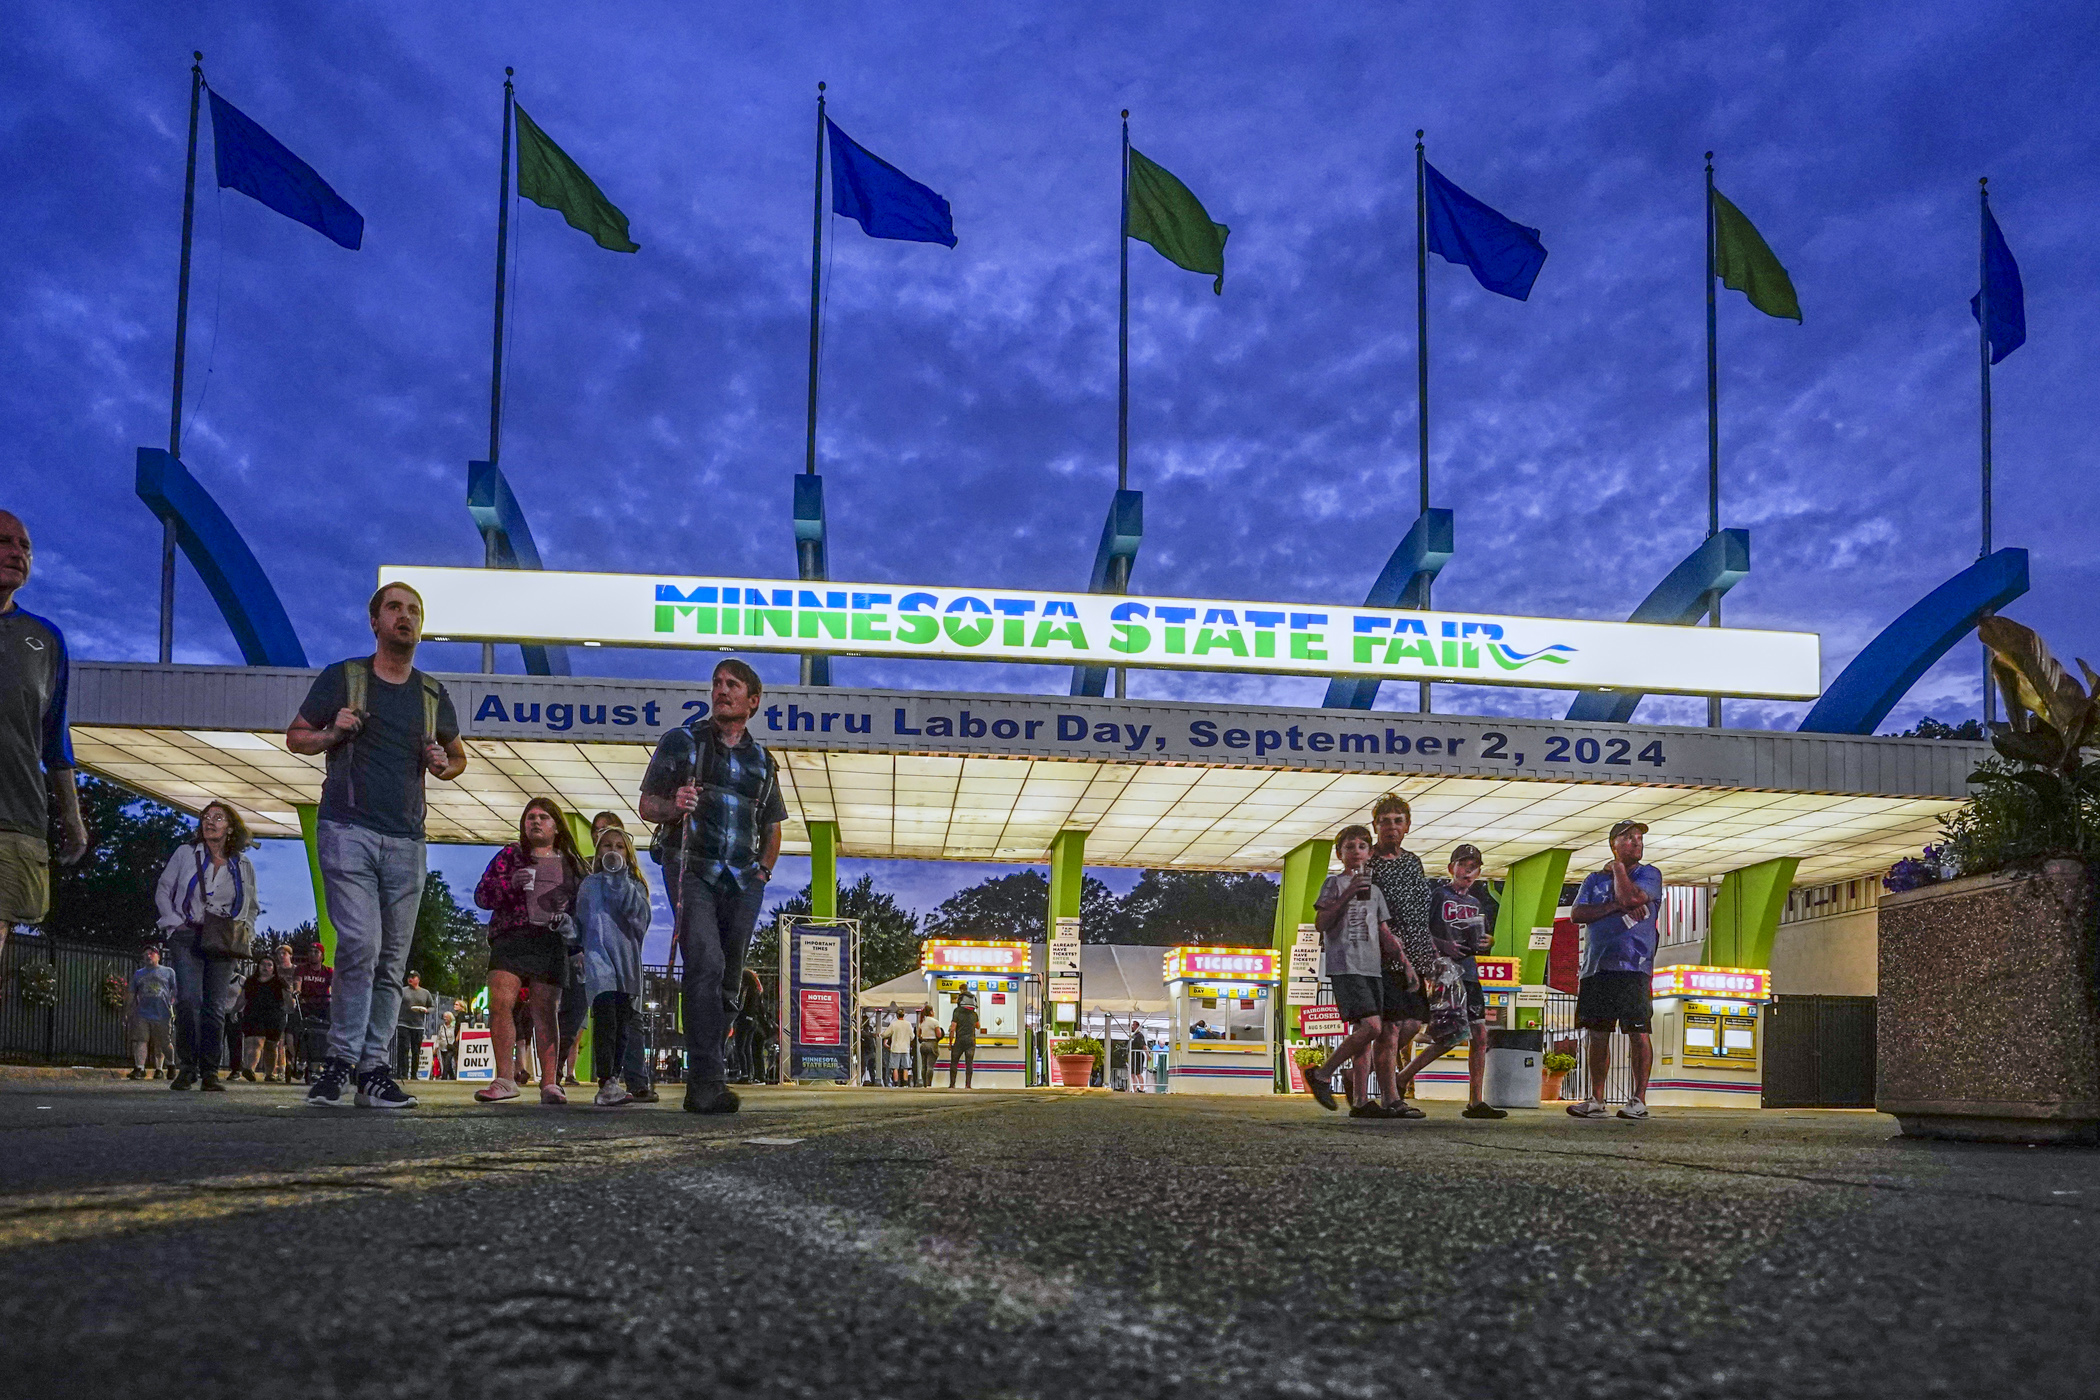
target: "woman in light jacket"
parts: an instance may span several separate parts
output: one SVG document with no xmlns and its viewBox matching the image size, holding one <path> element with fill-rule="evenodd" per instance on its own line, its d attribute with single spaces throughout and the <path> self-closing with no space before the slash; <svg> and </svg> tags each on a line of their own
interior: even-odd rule
<svg viewBox="0 0 2100 1400">
<path fill-rule="evenodd" d="M 218 1072 L 226 1015 L 232 1008 L 239 955 L 206 955 L 200 944 L 207 915 L 231 919 L 240 935 L 252 940 L 255 919 L 260 909 L 256 877 L 246 852 L 253 840 L 238 814 L 226 803 L 213 800 L 201 812 L 194 839 L 174 851 L 158 879 L 155 892 L 159 928 L 169 937 L 169 961 L 177 977 L 176 1044 L 181 1069 L 169 1088 L 223 1091 Z"/>
<path fill-rule="evenodd" d="M 585 989 L 592 1010 L 594 1071 L 599 1086 L 594 1102 L 603 1108 L 630 1103 L 636 1086 L 622 1084 L 620 1076 L 637 1032 L 635 1005 L 642 991 L 642 945 L 651 923 L 651 898 L 626 831 L 610 826 L 599 833 L 595 870 L 583 881 L 578 894 L 576 919 L 582 935 Z"/>
</svg>

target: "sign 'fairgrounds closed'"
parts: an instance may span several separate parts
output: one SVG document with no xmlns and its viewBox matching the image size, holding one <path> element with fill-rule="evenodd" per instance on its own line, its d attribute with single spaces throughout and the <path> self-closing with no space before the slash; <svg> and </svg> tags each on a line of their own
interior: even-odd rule
<svg viewBox="0 0 2100 1400">
<path fill-rule="evenodd" d="M 1135 597 L 1006 589 L 391 566 L 379 578 L 409 583 L 424 595 L 427 636 L 464 641 L 499 640 L 962 660 L 1363 677 L 1804 699 L 1819 694 L 1819 639 L 1815 634 L 1233 600 Z"/>
</svg>

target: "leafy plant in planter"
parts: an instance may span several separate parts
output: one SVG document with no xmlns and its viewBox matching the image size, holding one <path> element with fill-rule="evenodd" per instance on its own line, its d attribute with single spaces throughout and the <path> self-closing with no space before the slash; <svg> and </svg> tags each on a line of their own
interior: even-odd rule
<svg viewBox="0 0 2100 1400">
<path fill-rule="evenodd" d="M 1328 1052 L 1325 1048 L 1315 1045 L 1299 1045 L 1292 1048 L 1292 1057 L 1295 1064 L 1302 1069 L 1316 1069 L 1324 1063 Z"/>
<path fill-rule="evenodd" d="M 47 963 L 25 962 L 18 969 L 15 978 L 20 996 L 25 1005 L 37 1008 L 51 1008 L 57 1005 L 58 994 L 56 969 Z"/>
<path fill-rule="evenodd" d="M 2034 631 L 2002 617 L 1986 617 L 1978 631 L 1991 653 L 1991 673 L 2005 700 L 2008 722 L 1992 726 L 1992 743 L 1999 756 L 1985 761 L 1968 779 L 1978 791 L 1945 823 L 1943 851 L 1964 875 L 1978 875 L 2064 856 L 2089 861 L 2100 859 L 2100 764 L 2087 764 L 2083 750 L 2100 743 L 2100 676 L 2082 659 L 2077 662 L 2086 684 L 2069 675 Z"/>
<path fill-rule="evenodd" d="M 1101 1042 L 1098 1038 L 1087 1035 L 1060 1038 L 1055 1043 L 1055 1053 L 1059 1056 L 1091 1056 L 1098 1059 L 1102 1056 L 1103 1050 Z"/>
<path fill-rule="evenodd" d="M 1573 1070 L 1577 1063 L 1576 1058 L 1572 1055 L 1556 1052 L 1545 1055 L 1542 1061 L 1542 1069 L 1549 1074 L 1565 1074 Z"/>
</svg>

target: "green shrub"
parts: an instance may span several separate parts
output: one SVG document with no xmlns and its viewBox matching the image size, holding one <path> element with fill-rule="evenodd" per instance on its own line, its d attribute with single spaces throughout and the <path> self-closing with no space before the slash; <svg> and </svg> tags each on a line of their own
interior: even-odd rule
<svg viewBox="0 0 2100 1400">
<path fill-rule="evenodd" d="M 1300 1045 L 1292 1048 L 1293 1062 L 1302 1069 L 1316 1069 L 1324 1063 L 1328 1052 L 1324 1047 L 1313 1045 Z"/>
<path fill-rule="evenodd" d="M 1073 1056 L 1084 1055 L 1101 1058 L 1103 1051 L 1101 1040 L 1088 1034 L 1058 1039 L 1055 1044 L 1055 1053 L 1060 1056 Z"/>
<path fill-rule="evenodd" d="M 1551 1073 L 1565 1073 L 1571 1071 L 1576 1067 L 1577 1061 L 1573 1055 L 1555 1052 L 1544 1056 L 1542 1063 L 1545 1070 Z"/>
</svg>

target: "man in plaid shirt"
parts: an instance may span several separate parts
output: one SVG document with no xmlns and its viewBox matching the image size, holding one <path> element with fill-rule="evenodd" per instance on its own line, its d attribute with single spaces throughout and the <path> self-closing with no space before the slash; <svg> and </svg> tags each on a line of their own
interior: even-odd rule
<svg viewBox="0 0 2100 1400">
<path fill-rule="evenodd" d="M 780 847 L 785 810 L 773 757 L 746 729 L 763 695 L 760 677 L 742 661 L 731 658 L 718 664 L 713 674 L 711 714 L 667 733 L 657 746 L 642 784 L 639 814 L 650 822 L 678 822 L 682 851 L 677 933 L 686 964 L 683 982 L 688 1068 L 684 1110 L 697 1113 L 734 1113 L 740 1100 L 726 1085 L 725 1044 L 741 988 L 743 963 Z"/>
</svg>

